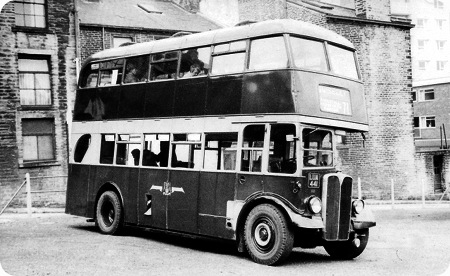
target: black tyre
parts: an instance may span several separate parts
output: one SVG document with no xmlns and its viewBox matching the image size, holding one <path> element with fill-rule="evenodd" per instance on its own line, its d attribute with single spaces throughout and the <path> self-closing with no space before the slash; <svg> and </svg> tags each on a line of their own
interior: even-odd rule
<svg viewBox="0 0 450 276">
<path fill-rule="evenodd" d="M 118 196 L 115 192 L 109 191 L 105 191 L 100 197 L 97 204 L 96 211 L 96 224 L 102 233 L 112 235 L 118 233 L 122 226 L 123 218 L 123 211 L 122 206 L 120 200 Z"/>
<path fill-rule="evenodd" d="M 274 265 L 279 263 L 288 257 L 291 252 L 293 247 L 294 237 L 287 220 L 278 208 L 269 204 L 263 204 L 255 207 L 249 214 L 245 222 L 244 235 L 245 244 L 248 252 L 253 260 L 258 263 L 268 265 Z"/>
<path fill-rule="evenodd" d="M 359 256 L 365 249 L 367 245 L 369 237 L 369 229 L 362 229 L 364 230 L 359 230 L 351 235 L 351 238 L 347 241 L 327 242 L 324 247 L 328 254 L 333 258 L 337 259 L 348 260 L 353 259 Z"/>
</svg>

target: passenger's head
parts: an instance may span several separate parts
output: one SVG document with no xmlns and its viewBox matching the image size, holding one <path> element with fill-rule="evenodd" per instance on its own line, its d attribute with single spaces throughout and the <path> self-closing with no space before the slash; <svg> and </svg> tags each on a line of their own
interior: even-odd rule
<svg viewBox="0 0 450 276">
<path fill-rule="evenodd" d="M 197 64 L 192 64 L 190 67 L 190 72 L 193 73 L 191 74 L 195 76 L 199 74 L 201 70 L 200 66 Z"/>
</svg>

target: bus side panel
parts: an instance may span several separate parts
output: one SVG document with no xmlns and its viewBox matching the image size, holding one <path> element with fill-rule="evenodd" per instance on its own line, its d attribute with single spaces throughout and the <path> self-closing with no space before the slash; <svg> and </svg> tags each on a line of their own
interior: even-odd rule
<svg viewBox="0 0 450 276">
<path fill-rule="evenodd" d="M 291 87 L 291 73 L 287 70 L 282 71 L 274 71 L 250 73 L 245 74 L 243 84 L 242 107 L 242 113 L 246 114 L 251 113 L 295 113 L 295 107 L 292 96 Z"/>
<path fill-rule="evenodd" d="M 120 167 L 100 166 L 96 169 L 95 182 L 95 186 L 90 191 L 91 199 L 95 200 L 97 192 L 102 185 L 108 182 L 116 184 L 122 194 L 125 214 L 124 218 L 126 223 L 137 224 L 137 201 L 137 189 L 139 173 L 139 168 Z"/>
<path fill-rule="evenodd" d="M 92 102 L 95 98 L 96 92 L 96 88 L 92 88 L 90 89 L 77 90 L 76 95 L 76 99 L 75 103 L 73 119 L 74 121 L 91 120 L 93 119 L 93 112 L 89 112 L 88 106 L 90 102 L 92 106 Z"/>
<path fill-rule="evenodd" d="M 273 193 L 278 195 L 284 198 L 294 205 L 294 206 L 299 207 L 302 205 L 302 198 L 298 190 L 296 193 L 293 192 L 294 188 L 298 188 L 296 184 L 297 178 L 291 177 L 276 176 L 272 176 L 266 175 L 264 178 L 264 191 L 269 193 Z M 321 196 L 318 193 L 317 196 Z"/>
<path fill-rule="evenodd" d="M 241 110 L 242 81 L 243 77 L 242 75 L 232 75 L 234 76 L 229 76 L 211 77 L 209 82 L 208 89 L 206 108 L 206 114 L 210 115 L 229 114 L 239 114 Z"/>
<path fill-rule="evenodd" d="M 87 213 L 87 196 L 89 184 L 90 166 L 85 165 L 69 164 L 69 174 L 70 176 L 68 180 L 65 213 L 80 216 L 89 217 Z"/>
<path fill-rule="evenodd" d="M 167 219 L 168 229 L 191 233 L 197 233 L 198 231 L 197 219 L 198 209 L 198 197 L 199 177 L 200 171 L 173 170 L 169 172 L 170 176 L 171 193 L 168 197 L 168 204 Z"/>
<path fill-rule="evenodd" d="M 199 201 L 199 234 L 200 234 L 229 239 L 233 238 L 233 231 L 226 228 L 226 211 L 227 201 L 234 201 L 235 180 L 237 176 L 233 173 L 202 172 L 200 176 Z"/>
<path fill-rule="evenodd" d="M 164 182 L 166 182 L 168 178 L 168 171 L 159 169 L 149 169 L 143 168 L 140 172 L 140 180 L 138 192 L 138 224 L 142 226 L 146 226 L 164 229 L 166 228 L 166 219 L 167 197 L 163 193 Z"/>
<path fill-rule="evenodd" d="M 237 177 L 236 192 L 236 200 L 245 200 L 246 198 L 254 193 L 263 191 L 263 176 L 259 174 L 247 174 L 239 173 Z"/>
<path fill-rule="evenodd" d="M 120 87 L 120 104 L 118 108 L 118 118 L 142 118 L 144 115 L 144 101 L 143 101 L 145 94 L 146 84 L 137 84 L 133 86 L 132 91 L 130 91 L 130 88 L 125 85 Z"/>
<path fill-rule="evenodd" d="M 146 89 L 145 94 L 144 117 L 167 117 L 173 115 L 173 106 L 175 86 L 175 82 L 171 80 L 167 81 L 155 81 L 145 85 Z"/>
<path fill-rule="evenodd" d="M 95 120 L 110 119 L 114 119 L 118 118 L 118 111 L 121 86 L 114 86 L 110 87 L 98 87 L 98 97 L 93 100 L 93 110 L 95 111 L 93 116 Z M 98 111 L 99 108 L 102 111 Z"/>
<path fill-rule="evenodd" d="M 187 116 L 204 115 L 205 113 L 207 80 L 206 77 L 199 77 L 201 78 L 181 79 L 177 80 L 177 87 L 175 95 L 174 112 L 174 116 Z"/>
</svg>

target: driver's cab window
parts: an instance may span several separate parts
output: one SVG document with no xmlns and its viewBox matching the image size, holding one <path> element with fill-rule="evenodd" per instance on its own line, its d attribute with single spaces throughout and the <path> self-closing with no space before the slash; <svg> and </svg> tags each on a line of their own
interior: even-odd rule
<svg viewBox="0 0 450 276">
<path fill-rule="evenodd" d="M 268 172 L 277 173 L 292 174 L 296 172 L 296 143 L 295 139 L 296 135 L 296 130 L 295 125 L 291 124 L 272 124 L 271 127 L 270 134 L 269 155 Z"/>
<path fill-rule="evenodd" d="M 302 135 L 303 149 L 304 152 L 303 157 L 303 162 L 304 166 L 309 167 L 328 167 L 333 166 L 333 156 L 332 133 L 329 131 L 309 128 L 305 128 Z"/>
</svg>

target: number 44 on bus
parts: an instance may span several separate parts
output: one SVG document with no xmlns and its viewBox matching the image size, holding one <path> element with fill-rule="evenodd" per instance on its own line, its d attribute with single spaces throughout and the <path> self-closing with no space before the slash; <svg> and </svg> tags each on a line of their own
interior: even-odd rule
<svg viewBox="0 0 450 276">
<path fill-rule="evenodd" d="M 368 132 L 363 87 L 356 60 L 355 49 L 349 41 L 335 33 L 317 26 L 294 20 L 274 20 L 125 46 L 100 52 L 87 58 L 81 70 L 73 117 L 66 208 L 66 213 L 91 218 L 103 234 L 115 234 L 125 226 L 143 227 L 167 232 L 234 240 L 239 251 L 247 251 L 255 262 L 268 265 L 278 264 L 288 257 L 294 247 L 311 248 L 322 245 L 333 258 L 352 259 L 361 254 L 368 244 L 369 228 L 376 224 L 364 201 L 351 195 L 355 189 L 352 177 L 341 172 L 339 168 L 345 160 L 338 158 L 337 146 L 347 135 L 356 141 L 362 141 L 360 133 Z"/>
</svg>

